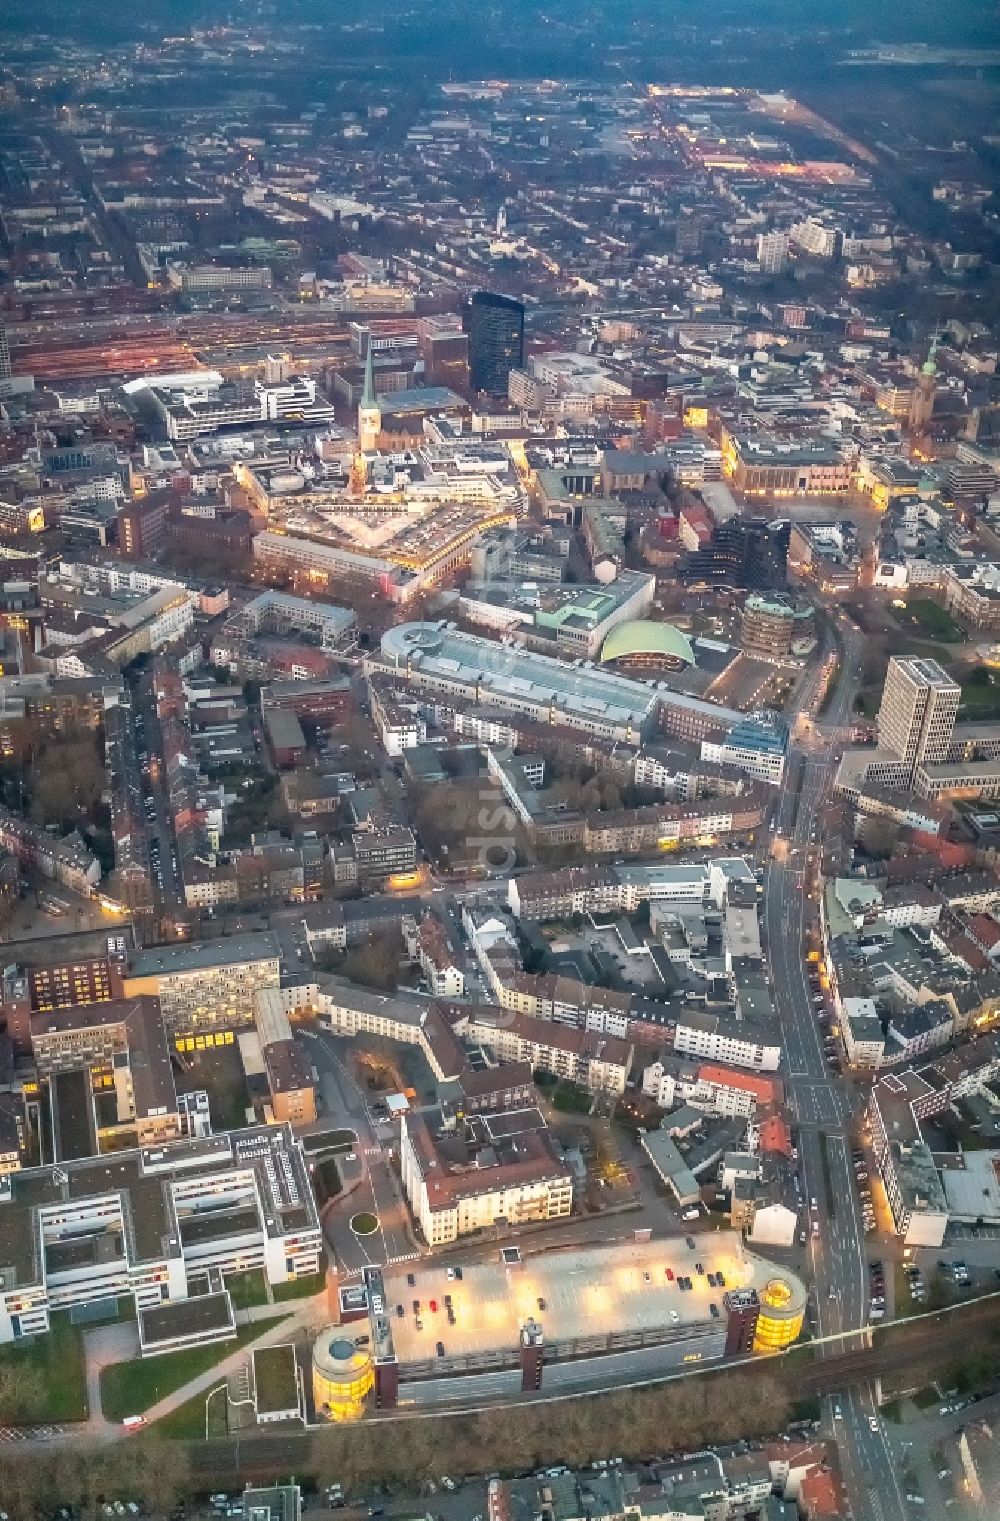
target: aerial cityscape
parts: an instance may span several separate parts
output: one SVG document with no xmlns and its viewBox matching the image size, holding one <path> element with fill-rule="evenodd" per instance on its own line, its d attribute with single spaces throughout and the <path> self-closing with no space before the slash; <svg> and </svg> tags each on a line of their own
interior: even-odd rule
<svg viewBox="0 0 1000 1521">
<path fill-rule="evenodd" d="M 970 1521 L 1000 1517 L 1000 31 L 994 7 L 725 0 L 710 12 L 625 0 L 612 7 L 322 5 L 316 0 L 157 0 L 126 14 L 83 0 L 10 0 L 0 28 L 0 1521 Z"/>
</svg>

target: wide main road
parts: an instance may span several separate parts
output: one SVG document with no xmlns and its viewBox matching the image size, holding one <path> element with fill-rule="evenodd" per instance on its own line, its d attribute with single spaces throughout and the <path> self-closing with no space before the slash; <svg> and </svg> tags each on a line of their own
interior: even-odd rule
<svg viewBox="0 0 1000 1521">
<path fill-rule="evenodd" d="M 829 1344 L 829 1354 L 845 1354 L 864 1346 L 869 1297 L 867 1253 L 851 1156 L 850 1124 L 857 1100 L 853 1089 L 829 1069 L 806 972 L 806 939 L 817 910 L 808 894 L 813 876 L 809 861 L 821 847 L 821 820 L 862 669 L 863 640 L 859 630 L 844 617 L 838 619 L 839 664 L 827 709 L 804 746 L 793 750 L 773 816 L 772 859 L 767 871 L 762 919 L 776 1014 L 781 1024 L 786 1088 L 797 1123 L 814 1284 L 816 1329 L 820 1336 L 845 1336 Z M 871 1386 L 865 1384 L 826 1401 L 827 1430 L 836 1438 L 854 1514 L 880 1521 L 905 1521 L 906 1505 Z M 818 692 L 820 674 L 805 682 L 798 697 L 808 712 Z M 824 659 L 832 654 L 831 643 L 820 652 Z"/>
</svg>

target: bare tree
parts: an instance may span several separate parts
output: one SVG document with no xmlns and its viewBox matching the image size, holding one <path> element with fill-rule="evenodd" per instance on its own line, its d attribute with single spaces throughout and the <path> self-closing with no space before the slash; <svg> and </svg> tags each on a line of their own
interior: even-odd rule
<svg viewBox="0 0 1000 1521">
<path fill-rule="evenodd" d="M 398 983 L 401 948 L 400 932 L 391 930 L 373 935 L 363 944 L 348 951 L 343 960 L 342 967 L 343 975 L 358 983 L 385 991 L 394 991 Z"/>
<path fill-rule="evenodd" d="M 106 788 L 106 777 L 94 736 L 83 734 L 76 737 L 51 741 L 40 751 L 28 774 L 28 784 L 31 797 L 31 813 L 37 822 L 48 824 L 91 817 Z"/>
</svg>

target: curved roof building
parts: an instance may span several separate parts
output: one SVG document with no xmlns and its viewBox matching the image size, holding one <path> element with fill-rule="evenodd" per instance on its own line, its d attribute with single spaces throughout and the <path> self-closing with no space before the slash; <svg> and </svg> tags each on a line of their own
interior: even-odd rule
<svg viewBox="0 0 1000 1521">
<path fill-rule="evenodd" d="M 690 640 L 684 632 L 670 624 L 645 620 L 630 620 L 617 625 L 605 639 L 600 658 L 602 663 L 618 660 L 683 665 L 696 665 L 696 657 Z"/>
</svg>

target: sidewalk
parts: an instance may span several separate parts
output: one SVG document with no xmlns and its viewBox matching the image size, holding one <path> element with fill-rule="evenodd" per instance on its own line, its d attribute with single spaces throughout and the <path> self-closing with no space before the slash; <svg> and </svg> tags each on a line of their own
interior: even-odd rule
<svg viewBox="0 0 1000 1521">
<path fill-rule="evenodd" d="M 138 1329 L 134 1319 L 95 1328 L 84 1333 L 84 1341 L 88 1410 L 88 1418 L 83 1428 L 91 1435 L 106 1437 L 120 1433 L 119 1424 L 106 1419 L 102 1408 L 100 1382 L 102 1370 L 111 1364 L 135 1360 L 139 1352 Z"/>
<path fill-rule="evenodd" d="M 200 1393 L 206 1393 L 249 1362 L 253 1348 L 293 1340 L 305 1331 L 317 1330 L 329 1320 L 325 1290 L 292 1306 L 292 1302 L 259 1305 L 237 1312 L 237 1323 L 260 1325 L 260 1336 L 251 1343 L 226 1354 L 225 1343 L 219 1345 L 220 1361 L 213 1368 L 193 1379 L 145 1411 L 138 1411 L 150 1424 Z M 85 1334 L 86 1378 L 89 1415 L 85 1424 L 74 1428 L 75 1435 L 84 1430 L 90 1435 L 107 1439 L 121 1434 L 120 1424 L 109 1420 L 103 1415 L 100 1384 L 102 1370 L 111 1364 L 137 1360 L 139 1353 L 138 1335 L 135 1321 L 128 1321 L 97 1328 Z"/>
<path fill-rule="evenodd" d="M 150 1424 L 170 1413 L 190 1399 L 200 1394 L 205 1394 L 239 1370 L 249 1360 L 255 1348 L 293 1340 L 302 1332 L 318 1330 L 327 1320 L 328 1314 L 325 1291 L 304 1302 L 290 1316 L 263 1333 L 252 1343 L 223 1356 L 215 1366 L 165 1397 L 143 1413 Z M 274 1319 L 274 1310 L 284 1313 L 284 1306 L 258 1306 L 257 1310 L 266 1310 L 272 1312 L 266 1318 Z"/>
</svg>

